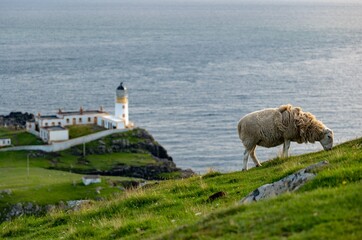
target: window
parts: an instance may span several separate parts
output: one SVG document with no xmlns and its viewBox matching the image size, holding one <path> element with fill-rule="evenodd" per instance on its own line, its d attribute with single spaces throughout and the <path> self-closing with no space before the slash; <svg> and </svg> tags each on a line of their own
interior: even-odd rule
<svg viewBox="0 0 362 240">
<path fill-rule="evenodd" d="M 58 125 L 61 126 L 61 122 L 58 122 Z"/>
<path fill-rule="evenodd" d="M 91 117 L 88 117 L 88 122 L 91 122 Z"/>
<path fill-rule="evenodd" d="M 82 118 L 79 118 L 79 122 L 81 123 L 82 122 Z"/>
<path fill-rule="evenodd" d="M 123 114 L 122 117 L 125 118 L 125 114 Z"/>
<path fill-rule="evenodd" d="M 70 120 L 68 119 L 66 119 L 66 123 L 69 124 Z"/>
<path fill-rule="evenodd" d="M 45 123 L 45 126 L 48 126 L 48 123 Z"/>
<path fill-rule="evenodd" d="M 122 105 L 122 108 L 125 109 L 125 105 Z"/>
<path fill-rule="evenodd" d="M 52 122 L 52 126 L 55 126 L 55 122 Z"/>
</svg>

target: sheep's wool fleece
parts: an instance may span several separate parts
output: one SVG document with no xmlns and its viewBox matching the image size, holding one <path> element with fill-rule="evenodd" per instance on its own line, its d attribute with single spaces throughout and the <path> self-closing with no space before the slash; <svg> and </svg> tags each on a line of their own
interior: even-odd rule
<svg viewBox="0 0 362 240">
<path fill-rule="evenodd" d="M 285 139 L 298 142 L 298 143 L 319 141 L 322 137 L 325 126 L 319 121 L 309 112 L 303 112 L 301 108 L 292 106 L 288 104 L 289 105 L 283 105 L 278 108 L 271 108 L 258 111 L 249 114 L 245 116 L 239 121 L 238 128 L 240 138 L 246 147 L 256 145 L 267 147 L 273 147 L 282 144 Z"/>
</svg>

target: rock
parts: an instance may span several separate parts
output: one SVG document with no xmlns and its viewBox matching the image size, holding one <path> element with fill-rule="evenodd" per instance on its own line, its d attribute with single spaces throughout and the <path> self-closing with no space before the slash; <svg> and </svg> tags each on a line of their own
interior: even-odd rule
<svg viewBox="0 0 362 240">
<path fill-rule="evenodd" d="M 0 191 L 0 195 L 5 195 L 5 194 L 10 196 L 12 194 L 12 190 L 10 189 L 5 189 Z"/>
<path fill-rule="evenodd" d="M 102 189 L 104 188 L 100 187 L 97 187 L 96 189 L 96 193 L 99 194 L 100 194 Z"/>
<path fill-rule="evenodd" d="M 89 200 L 71 200 L 66 202 L 67 206 L 66 204 L 68 210 L 73 210 L 75 211 L 80 210 L 81 207 L 87 204 L 89 204 L 92 202 Z"/>
<path fill-rule="evenodd" d="M 31 202 L 27 202 L 23 203 L 19 202 L 19 203 L 9 206 L 9 208 L 4 209 L 0 219 L 0 222 L 6 220 L 4 221 L 8 221 L 17 217 L 25 215 L 39 215 L 46 211 L 44 210 L 47 208 L 43 207 L 43 208 L 38 205 Z"/>
<path fill-rule="evenodd" d="M 100 154 L 105 154 L 106 152 L 106 146 L 104 145 L 99 145 L 97 151 L 98 149 L 97 153 Z"/>
<path fill-rule="evenodd" d="M 140 186 L 140 182 L 136 181 L 122 181 L 121 184 L 122 185 L 124 189 L 129 189 L 138 188 Z"/>
<path fill-rule="evenodd" d="M 207 201 L 210 202 L 212 202 L 217 199 L 222 197 L 226 196 L 226 193 L 222 191 L 218 192 L 217 192 L 210 196 Z"/>
<path fill-rule="evenodd" d="M 0 115 L 0 126 L 10 127 L 19 128 L 25 128 L 26 122 L 27 121 L 35 119 L 33 114 L 18 112 L 12 112 L 8 115 Z"/>
<path fill-rule="evenodd" d="M 125 153 L 150 153 L 157 163 L 141 166 L 127 166 L 120 164 L 115 166 L 111 166 L 106 170 L 102 170 L 92 169 L 88 170 L 80 169 L 72 169 L 73 172 L 85 174 L 98 175 L 123 176 L 141 178 L 149 180 L 160 180 L 163 178 L 159 175 L 163 173 L 180 172 L 181 178 L 186 178 L 195 174 L 191 169 L 184 170 L 177 168 L 175 163 L 173 161 L 171 156 L 169 156 L 165 148 L 155 141 L 153 137 L 144 129 L 137 128 L 129 132 L 112 134 L 110 136 L 99 139 L 91 144 L 87 144 L 86 149 L 86 155 L 83 159 L 83 146 L 76 146 L 71 148 L 71 154 L 79 157 L 78 164 L 87 164 L 87 156 L 94 154 L 99 154 L 99 155 L 124 152 Z M 56 162 L 53 167 L 54 169 L 58 168 Z"/>
<path fill-rule="evenodd" d="M 314 178 L 317 175 L 313 171 L 329 164 L 327 161 L 323 161 L 316 164 L 314 164 L 297 172 L 286 177 L 280 180 L 270 184 L 266 184 L 253 191 L 249 195 L 242 199 L 239 203 L 242 204 L 258 201 L 263 199 L 267 199 L 272 197 L 277 196 L 286 192 L 292 192 L 298 190 L 302 186 L 308 181 Z"/>
<path fill-rule="evenodd" d="M 51 204 L 49 204 L 45 206 L 45 211 L 48 213 L 54 211 L 56 208 L 56 206 Z"/>
<path fill-rule="evenodd" d="M 181 178 L 187 178 L 191 177 L 195 175 L 195 172 L 191 169 L 183 169 L 185 170 L 181 170 Z"/>
</svg>

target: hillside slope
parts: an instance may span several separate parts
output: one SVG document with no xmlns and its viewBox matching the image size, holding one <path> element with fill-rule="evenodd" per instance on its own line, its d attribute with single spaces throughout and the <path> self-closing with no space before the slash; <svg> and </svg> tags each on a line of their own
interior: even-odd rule
<svg viewBox="0 0 362 240">
<path fill-rule="evenodd" d="M 0 224 L 0 238 L 17 239 L 179 239 L 241 239 L 245 238 L 260 239 L 362 239 L 362 217 L 361 213 L 362 199 L 362 138 L 342 144 L 327 152 L 320 152 L 282 159 L 275 159 L 266 163 L 260 168 L 255 168 L 245 172 L 236 172 L 224 174 L 213 172 L 187 179 L 158 182 L 114 196 L 104 201 L 94 202 L 75 212 L 54 211 L 46 216 L 40 217 L 23 217 Z M 331 164 L 317 172 L 317 177 L 296 192 L 256 203 L 241 206 L 237 203 L 249 193 L 263 184 L 274 182 L 300 169 L 325 159 Z M 211 195 L 222 190 L 226 195 L 213 201 L 208 200 Z"/>
</svg>

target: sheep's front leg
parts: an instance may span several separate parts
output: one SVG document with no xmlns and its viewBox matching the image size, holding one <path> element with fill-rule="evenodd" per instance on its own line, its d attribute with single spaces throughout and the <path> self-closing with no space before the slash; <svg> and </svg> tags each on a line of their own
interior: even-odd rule
<svg viewBox="0 0 362 240">
<path fill-rule="evenodd" d="M 250 150 L 250 155 L 254 163 L 255 163 L 256 167 L 258 167 L 262 166 L 258 160 L 256 156 L 255 149 L 256 151 L 256 147 L 255 145 L 251 151 Z"/>
<path fill-rule="evenodd" d="M 283 146 L 283 157 L 288 157 L 289 155 L 288 153 L 290 146 L 291 141 L 289 140 L 285 140 Z"/>
<path fill-rule="evenodd" d="M 247 164 L 249 155 L 249 151 L 247 149 L 244 151 L 243 166 L 242 170 L 244 171 L 248 170 Z"/>
</svg>

